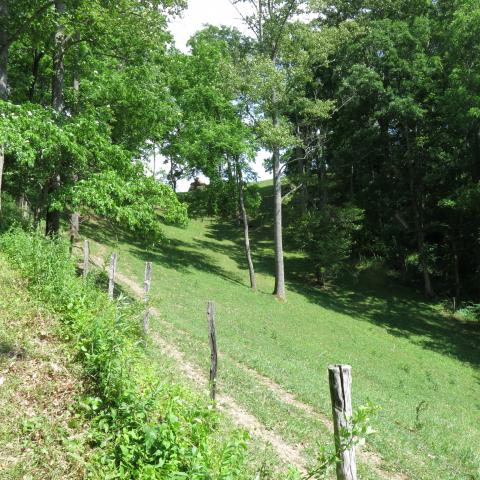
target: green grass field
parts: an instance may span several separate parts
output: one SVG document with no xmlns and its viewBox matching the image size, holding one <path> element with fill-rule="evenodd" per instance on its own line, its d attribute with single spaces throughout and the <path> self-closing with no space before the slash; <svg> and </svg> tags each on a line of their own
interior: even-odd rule
<svg viewBox="0 0 480 480">
<path fill-rule="evenodd" d="M 248 276 L 243 255 L 241 231 L 238 227 L 209 219 L 191 221 L 187 228 L 165 227 L 168 243 L 153 251 L 128 236 L 116 240 L 107 234 L 107 227 L 97 224 L 86 225 L 83 234 L 94 240 L 93 253 L 106 257 L 114 249 L 120 253 L 119 271 L 142 284 L 144 261 L 154 261 L 152 303 L 161 311 L 161 320 L 153 324 L 159 334 L 177 345 L 190 360 L 207 371 L 209 358 L 207 337 L 206 306 L 208 300 L 216 301 L 219 350 L 223 353 L 219 368 L 220 390 L 235 398 L 265 425 L 290 443 L 305 445 L 307 455 L 313 460 L 318 445 L 333 441 L 321 420 L 294 406 L 286 403 L 240 364 L 247 366 L 272 380 L 320 413 L 330 414 L 327 367 L 331 363 L 350 363 L 353 367 L 353 398 L 356 406 L 371 401 L 382 408 L 373 423 L 377 431 L 367 448 L 377 452 L 383 459 L 381 468 L 387 472 L 403 472 L 409 479 L 480 479 L 480 363 L 478 326 L 447 318 L 439 307 L 425 302 L 412 291 L 398 287 L 380 271 L 364 271 L 355 283 L 322 291 L 308 284 L 308 261 L 300 255 L 286 253 L 288 291 L 286 304 L 273 299 L 273 252 L 269 224 L 253 225 L 253 247 L 259 290 L 256 294 L 248 288 Z M 373 468 L 360 465 L 361 479 L 380 478 Z"/>
</svg>

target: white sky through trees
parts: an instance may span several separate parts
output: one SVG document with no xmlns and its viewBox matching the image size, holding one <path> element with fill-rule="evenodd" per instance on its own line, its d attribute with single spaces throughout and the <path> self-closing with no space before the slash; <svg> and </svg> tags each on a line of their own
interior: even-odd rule
<svg viewBox="0 0 480 480">
<path fill-rule="evenodd" d="M 232 5 L 229 0 L 188 0 L 188 9 L 179 17 L 170 22 L 169 28 L 174 36 L 177 48 L 188 53 L 187 43 L 190 37 L 207 24 L 219 26 L 222 25 L 233 26 L 246 33 L 247 32 L 238 12 Z M 259 180 L 272 178 L 271 174 L 267 173 L 263 166 L 263 160 L 270 155 L 266 152 L 262 151 L 258 156 L 254 169 L 257 173 Z M 177 187 L 177 191 L 187 191 L 191 182 L 190 180 L 182 180 Z M 157 158 L 157 169 L 163 167 L 161 160 Z"/>
</svg>

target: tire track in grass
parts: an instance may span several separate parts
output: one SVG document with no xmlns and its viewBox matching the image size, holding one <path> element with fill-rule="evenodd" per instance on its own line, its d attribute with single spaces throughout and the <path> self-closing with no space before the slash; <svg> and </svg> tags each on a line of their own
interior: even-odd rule
<svg viewBox="0 0 480 480">
<path fill-rule="evenodd" d="M 225 395 L 219 395 L 217 403 L 220 409 L 229 415 L 234 421 L 237 426 L 247 429 L 251 434 L 272 446 L 286 463 L 294 466 L 305 473 L 306 459 L 302 453 L 303 447 L 288 444 L 279 436 L 265 428 L 256 418 L 237 403 L 232 397 Z M 299 400 L 291 393 L 286 390 L 279 384 L 250 367 L 229 357 L 236 367 L 248 373 L 261 384 L 273 393 L 284 403 L 294 407 L 321 421 L 328 430 L 333 433 L 333 423 L 328 417 L 317 411 L 310 405 Z M 175 346 L 167 342 L 156 333 L 151 336 L 164 352 L 175 360 L 184 375 L 195 383 L 201 385 L 203 389 L 208 387 L 208 382 L 204 373 L 198 368 L 187 361 L 183 353 Z M 357 447 L 357 457 L 377 475 L 385 480 L 409 480 L 405 474 L 385 471 L 382 467 L 383 460 L 381 456 L 375 452 L 364 450 Z M 139 285 L 129 277 L 117 271 L 116 277 L 120 284 L 128 287 L 138 299 L 144 297 L 143 287 Z M 157 308 L 152 307 L 151 312 L 163 323 L 174 329 L 182 335 L 188 336 L 188 333 L 161 319 L 161 315 Z M 101 268 L 105 267 L 104 260 L 98 257 L 92 256 L 91 260 Z M 226 357 L 223 353 L 219 357 Z"/>
<path fill-rule="evenodd" d="M 286 464 L 292 465 L 299 469 L 302 473 L 306 473 L 305 467 L 306 461 L 300 448 L 286 443 L 281 437 L 271 431 L 266 429 L 253 415 L 249 413 L 242 407 L 230 396 L 223 394 L 217 394 L 217 404 L 218 408 L 232 418 L 236 425 L 247 430 L 255 437 L 271 445 Z M 208 389 L 208 383 L 205 375 L 200 369 L 186 360 L 183 353 L 174 346 L 167 342 L 155 332 L 152 336 L 153 341 L 158 345 L 162 352 L 174 359 L 182 373 L 190 380 L 203 389 Z M 151 313 L 157 314 L 154 308 Z"/>
</svg>

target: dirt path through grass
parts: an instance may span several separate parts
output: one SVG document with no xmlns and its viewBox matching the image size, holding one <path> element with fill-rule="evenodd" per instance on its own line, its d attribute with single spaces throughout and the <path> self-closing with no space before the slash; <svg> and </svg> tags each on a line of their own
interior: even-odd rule
<svg viewBox="0 0 480 480">
<path fill-rule="evenodd" d="M 285 462 L 292 465 L 305 472 L 306 459 L 303 454 L 303 447 L 286 443 L 282 438 L 264 427 L 259 421 L 236 402 L 232 397 L 225 395 L 218 395 L 218 402 L 219 408 L 230 416 L 238 427 L 244 428 L 257 438 L 271 445 Z M 331 420 L 321 413 L 316 411 L 312 406 L 300 401 L 296 397 L 270 378 L 266 377 L 250 367 L 231 359 L 237 368 L 240 368 L 248 373 L 258 382 L 274 393 L 279 400 L 288 405 L 292 406 L 321 421 L 329 431 L 333 432 L 333 425 Z M 188 362 L 181 351 L 175 346 L 167 342 L 155 332 L 152 337 L 162 350 L 176 361 L 181 371 L 187 378 L 203 388 L 208 387 L 208 382 L 204 373 L 197 367 Z M 382 469 L 382 459 L 377 453 L 360 449 L 357 449 L 357 455 L 362 463 L 368 464 L 369 468 L 374 471 L 376 475 L 385 480 L 408 480 L 408 477 L 402 474 L 388 472 Z M 143 298 L 143 287 L 139 285 L 129 277 L 117 271 L 116 278 L 119 283 L 131 290 L 137 298 Z M 99 268 L 104 268 L 104 259 L 93 255 L 92 260 Z M 152 313 L 161 320 L 161 314 L 156 308 L 152 308 Z M 184 335 L 188 334 L 174 327 L 176 331 Z"/>
</svg>

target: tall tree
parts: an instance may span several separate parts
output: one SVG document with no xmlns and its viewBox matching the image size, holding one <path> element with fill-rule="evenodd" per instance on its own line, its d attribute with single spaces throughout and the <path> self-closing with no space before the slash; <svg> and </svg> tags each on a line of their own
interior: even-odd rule
<svg viewBox="0 0 480 480">
<path fill-rule="evenodd" d="M 282 161 L 281 150 L 291 139 L 288 126 L 282 115 L 282 107 L 285 101 L 285 69 L 289 67 L 281 62 L 283 46 L 288 40 L 288 24 L 301 12 L 305 2 L 297 0 L 233 0 L 233 5 L 247 4 L 254 12 L 242 14 L 245 22 L 256 37 L 256 57 L 253 61 L 255 65 L 255 73 L 257 77 L 256 101 L 261 101 L 263 112 L 266 116 L 266 120 L 263 124 L 264 138 L 272 153 L 272 161 L 274 200 L 273 214 L 274 222 L 275 278 L 274 295 L 280 300 L 285 300 L 286 296 L 283 239 L 282 200 Z"/>
</svg>

